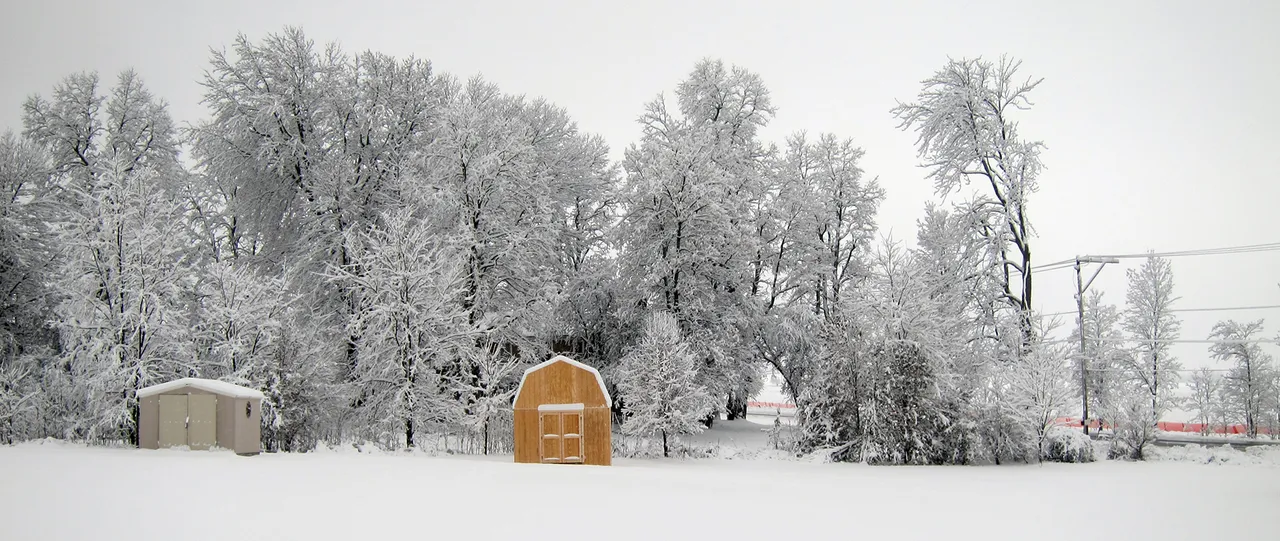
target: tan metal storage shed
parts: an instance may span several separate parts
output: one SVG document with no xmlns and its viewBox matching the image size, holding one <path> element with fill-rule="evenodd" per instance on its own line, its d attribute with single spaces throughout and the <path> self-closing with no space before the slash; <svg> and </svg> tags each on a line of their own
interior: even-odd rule
<svg viewBox="0 0 1280 541">
<path fill-rule="evenodd" d="M 140 407 L 138 433 L 140 448 L 154 449 L 185 446 L 195 450 L 215 448 L 228 449 L 240 454 L 258 454 L 261 449 L 261 401 L 264 395 L 260 391 L 222 381 L 194 378 L 184 378 L 140 389 L 137 393 Z"/>
<path fill-rule="evenodd" d="M 524 374 L 514 400 L 514 429 L 515 461 L 519 463 L 544 463 L 610 465 L 612 449 L 611 438 L 611 399 L 599 371 L 565 356 L 557 356 L 527 370 Z"/>
</svg>

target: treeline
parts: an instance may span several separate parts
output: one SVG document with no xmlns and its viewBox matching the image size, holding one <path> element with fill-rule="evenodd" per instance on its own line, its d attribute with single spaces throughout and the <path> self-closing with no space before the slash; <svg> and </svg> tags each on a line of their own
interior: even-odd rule
<svg viewBox="0 0 1280 541">
<path fill-rule="evenodd" d="M 841 459 L 888 463 L 975 463 L 1025 461 L 1062 453 L 1050 427 L 1074 397 L 1070 367 L 1078 362 L 1069 344 L 1045 339 L 1046 324 L 1031 311 L 1031 255 L 1027 200 L 1036 189 L 1042 144 L 1022 139 L 1014 117 L 1039 81 L 1018 81 L 1015 61 L 952 60 L 892 115 L 919 135 L 919 150 L 940 196 L 964 193 L 963 202 L 927 206 L 913 247 L 876 239 L 876 214 L 885 192 L 859 165 L 864 151 L 840 135 L 799 133 L 773 144 L 758 135 L 777 111 L 763 80 L 746 69 L 704 59 L 667 95 L 661 94 L 641 110 L 642 136 L 613 164 L 603 139 L 580 131 L 563 108 L 504 92 L 484 79 L 460 80 L 434 71 L 428 61 L 316 45 L 296 28 L 255 41 L 240 36 L 229 52 L 214 52 L 202 83 L 209 118 L 181 130 L 132 71 L 106 84 L 93 74 L 77 74 L 23 104 L 23 132 L 0 141 L 0 288 L 0 441 L 52 437 L 101 442 L 137 442 L 137 389 L 181 376 L 215 378 L 264 390 L 263 441 L 268 450 L 305 451 L 322 442 L 370 441 L 386 448 L 440 444 L 461 452 L 500 452 L 510 449 L 510 403 L 522 369 L 560 352 L 602 369 L 623 431 L 645 435 L 687 432 L 719 415 L 742 417 L 765 368 L 777 369 L 800 408 L 803 449 L 832 448 Z M 1161 410 L 1165 378 L 1140 389 L 1134 367 L 1120 383 L 1103 385 L 1108 414 L 1124 426 L 1145 427 Z M 1145 388 L 1157 399 L 1120 401 L 1112 396 L 1139 396 Z"/>
</svg>

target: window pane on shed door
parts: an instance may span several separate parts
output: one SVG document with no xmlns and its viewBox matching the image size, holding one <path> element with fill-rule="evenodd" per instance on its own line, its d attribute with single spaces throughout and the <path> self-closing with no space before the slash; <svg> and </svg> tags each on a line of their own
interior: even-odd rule
<svg viewBox="0 0 1280 541">
<path fill-rule="evenodd" d="M 563 434 L 580 434 L 581 430 L 581 414 L 577 413 L 563 413 Z"/>
<path fill-rule="evenodd" d="M 563 455 L 562 451 L 563 441 L 561 437 L 549 435 L 543 437 L 541 443 L 541 460 L 544 462 L 559 462 L 563 460 Z"/>
<path fill-rule="evenodd" d="M 540 415 L 542 422 L 542 435 L 558 435 L 563 434 L 560 424 L 560 415 L 555 413 L 545 413 Z"/>
<path fill-rule="evenodd" d="M 582 441 L 580 437 L 567 437 L 563 438 L 564 454 L 563 458 L 565 461 L 582 462 Z"/>
</svg>

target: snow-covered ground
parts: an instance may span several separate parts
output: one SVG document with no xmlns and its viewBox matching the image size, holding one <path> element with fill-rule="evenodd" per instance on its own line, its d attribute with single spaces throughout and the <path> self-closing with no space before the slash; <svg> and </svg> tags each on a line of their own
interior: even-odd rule
<svg viewBox="0 0 1280 541">
<path fill-rule="evenodd" d="M 1273 461 L 1211 463 L 1180 462 L 1065 464 L 991 467 L 877 467 L 780 460 L 617 460 L 614 467 L 516 465 L 507 457 L 457 457 L 324 451 L 311 454 L 236 456 L 229 453 L 98 448 L 55 442 L 33 442 L 0 449 L 0 539 L 15 541 L 54 539 L 302 539 L 736 539 L 1154 539 L 1277 539 L 1275 511 L 1280 505 L 1280 467 Z M 756 437 L 741 423 L 733 428 L 744 440 Z"/>
</svg>

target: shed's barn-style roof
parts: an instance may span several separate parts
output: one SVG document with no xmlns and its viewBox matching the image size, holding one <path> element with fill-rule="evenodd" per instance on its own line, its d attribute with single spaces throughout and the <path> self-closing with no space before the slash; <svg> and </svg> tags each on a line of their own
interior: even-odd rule
<svg viewBox="0 0 1280 541">
<path fill-rule="evenodd" d="M 571 365 L 577 368 L 588 371 L 593 374 L 598 384 L 605 401 L 606 406 L 612 405 L 611 397 L 600 373 L 594 368 L 569 358 L 562 355 L 558 355 L 551 359 L 529 368 L 525 371 L 515 395 L 514 399 L 518 401 L 525 382 L 530 374 L 558 362 L 563 362 Z"/>
<path fill-rule="evenodd" d="M 212 393 L 237 398 L 264 399 L 264 394 L 257 390 L 221 381 L 197 378 L 183 378 L 168 382 L 143 388 L 137 391 L 138 398 L 160 394 L 185 387 L 191 387 Z"/>
</svg>

